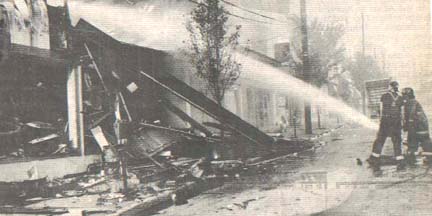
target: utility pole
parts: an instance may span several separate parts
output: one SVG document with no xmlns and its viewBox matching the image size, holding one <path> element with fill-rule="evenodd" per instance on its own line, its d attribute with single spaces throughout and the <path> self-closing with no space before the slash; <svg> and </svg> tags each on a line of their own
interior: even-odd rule
<svg viewBox="0 0 432 216">
<path fill-rule="evenodd" d="M 311 81 L 311 69 L 309 61 L 308 44 L 307 22 L 306 5 L 305 0 L 300 0 L 300 8 L 301 22 L 302 44 L 302 50 L 303 72 L 303 78 L 305 82 L 310 83 Z M 311 108 L 311 104 L 309 101 L 305 101 L 304 104 L 304 109 L 305 129 L 305 133 L 308 134 L 312 134 L 312 127 Z"/>
<path fill-rule="evenodd" d="M 365 57 L 365 29 L 364 20 L 364 16 L 363 11 L 361 15 L 362 25 L 362 54 L 363 60 Z M 365 94 L 366 88 L 365 90 L 364 84 L 362 90 L 361 88 L 362 102 L 362 111 L 365 116 L 366 114 L 366 92 Z"/>
<path fill-rule="evenodd" d="M 365 27 L 364 18 L 364 14 L 363 11 L 361 15 L 362 25 L 362 54 L 364 58 L 365 55 Z"/>
</svg>

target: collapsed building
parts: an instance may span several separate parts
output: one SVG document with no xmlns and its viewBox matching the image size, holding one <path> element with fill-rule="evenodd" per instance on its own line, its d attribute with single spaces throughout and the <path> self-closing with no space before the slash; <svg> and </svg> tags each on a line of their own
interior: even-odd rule
<svg viewBox="0 0 432 216">
<path fill-rule="evenodd" d="M 190 67 L 170 53 L 118 41 L 82 18 L 74 27 L 70 23 L 67 5 L 56 7 L 48 5 L 43 0 L 17 1 L 0 1 L 0 74 L 0 105 L 0 164 L 6 172 L 0 178 L 0 182 L 24 182 L 60 178 L 87 172 L 95 166 L 100 170 L 118 163 L 122 166 L 150 163 L 158 169 L 150 173 L 180 171 L 166 158 L 193 158 L 192 162 L 200 158 L 232 160 L 237 163 L 248 158 L 294 152 L 309 148 L 314 144 L 277 139 L 264 132 L 274 130 L 279 115 L 287 112 L 287 97 L 248 86 L 246 82 L 236 92 L 230 92 L 228 98 L 244 99 L 225 109 L 221 107 L 200 91 L 199 86 L 191 81 Z M 282 67 L 282 63 L 252 50 L 244 50 L 248 55 L 267 64 Z M 139 173 L 141 181 L 148 181 L 149 166 L 138 166 L 145 170 Z M 222 141 L 218 133 L 221 128 L 229 133 Z M 3 193 L 16 195 L 17 191 L 0 188 Z M 127 167 L 122 167 L 122 173 Z"/>
<path fill-rule="evenodd" d="M 13 175 L 3 175 L 1 181 L 20 181 L 30 179 L 36 179 L 42 176 L 58 177 L 55 170 L 46 168 L 58 163 L 69 168 L 58 174 L 68 174 L 81 171 L 100 157 L 92 155 L 85 158 L 77 157 L 80 151 L 67 151 L 67 149 L 78 149 L 78 138 L 75 134 L 78 128 L 73 126 L 75 122 L 71 120 L 71 110 L 77 107 L 77 103 L 73 105 L 79 95 L 72 91 L 76 86 L 70 75 L 75 72 L 80 59 L 72 56 L 66 46 L 65 36 L 67 31 L 65 23 L 66 19 L 64 8 L 48 8 L 44 1 L 32 1 L 27 4 L 25 1 L 1 1 L 0 5 L 1 65 L 1 120 L 1 154 L 5 168 L 12 167 Z M 38 175 L 28 174 L 27 170 L 39 168 Z M 64 155 L 72 156 L 64 159 Z M 55 160 L 59 156 L 63 159 Z M 40 161 L 41 157 L 47 161 Z"/>
</svg>

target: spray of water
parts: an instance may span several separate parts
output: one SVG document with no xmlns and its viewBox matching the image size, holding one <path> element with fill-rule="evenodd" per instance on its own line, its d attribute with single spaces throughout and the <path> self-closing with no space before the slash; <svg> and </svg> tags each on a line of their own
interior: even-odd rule
<svg viewBox="0 0 432 216">
<path fill-rule="evenodd" d="M 99 28 L 117 39 L 126 42 L 161 50 L 176 50 L 185 46 L 183 41 L 188 39 L 188 34 L 184 26 L 187 15 L 191 8 L 190 4 L 166 0 L 158 1 L 150 0 L 138 5 L 133 6 L 121 4 L 114 4 L 107 1 L 95 1 L 89 2 L 78 0 L 74 0 L 69 3 L 72 18 L 75 23 L 80 18 L 84 18 Z M 284 71 L 258 61 L 252 59 L 244 55 L 239 53 L 237 57 L 242 64 L 243 68 L 242 79 L 247 79 L 249 83 L 253 83 L 261 88 L 268 89 L 309 101 L 320 106 L 325 109 L 338 114 L 346 120 L 350 120 L 368 128 L 376 129 L 377 125 L 366 117 L 341 101 L 332 97 L 316 88 L 296 78 L 289 75 Z M 246 29 L 260 29 L 260 27 L 253 26 L 249 23 Z M 246 38 L 248 35 L 256 35 L 254 31 L 246 31 Z M 95 13 L 95 11 L 100 11 L 100 13 Z"/>
<path fill-rule="evenodd" d="M 315 87 L 287 74 L 287 72 L 253 59 L 243 54 L 239 53 L 237 55 L 238 60 L 242 65 L 243 71 L 242 78 L 248 80 L 248 83 L 252 83 L 256 86 L 278 92 L 279 93 L 289 95 L 318 105 L 323 108 L 339 115 L 346 120 L 354 122 L 371 129 L 377 129 L 377 124 L 356 110 L 339 100 L 318 89 Z"/>
</svg>

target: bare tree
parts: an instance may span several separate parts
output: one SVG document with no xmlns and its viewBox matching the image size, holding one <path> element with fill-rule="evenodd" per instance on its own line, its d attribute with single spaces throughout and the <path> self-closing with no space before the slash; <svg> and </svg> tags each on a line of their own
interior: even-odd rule
<svg viewBox="0 0 432 216">
<path fill-rule="evenodd" d="M 191 60 L 196 69 L 196 75 L 205 81 L 206 88 L 218 105 L 223 106 L 223 102 L 225 94 L 235 83 L 240 75 L 240 65 L 235 59 L 233 53 L 238 44 L 240 26 L 236 26 L 231 29 L 228 23 L 228 14 L 222 5 L 220 0 L 203 0 L 197 4 L 191 13 L 191 20 L 186 24 L 187 29 L 190 34 L 191 56 Z M 223 138 L 223 129 L 221 133 Z M 223 124 L 223 120 L 220 122 Z"/>
</svg>

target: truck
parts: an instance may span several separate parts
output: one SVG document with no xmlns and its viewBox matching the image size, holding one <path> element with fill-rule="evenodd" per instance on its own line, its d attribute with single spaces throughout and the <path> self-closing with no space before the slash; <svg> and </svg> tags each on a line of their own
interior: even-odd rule
<svg viewBox="0 0 432 216">
<path fill-rule="evenodd" d="M 387 92 L 389 84 L 391 80 L 390 78 L 386 78 L 382 79 L 365 81 L 365 92 L 367 99 L 368 108 L 367 112 L 370 118 L 375 119 L 379 118 L 380 116 L 380 110 L 381 96 Z"/>
</svg>

